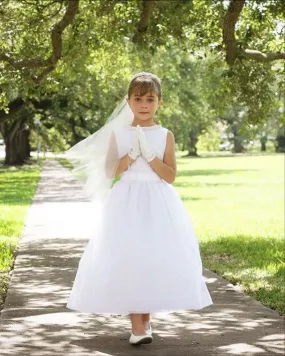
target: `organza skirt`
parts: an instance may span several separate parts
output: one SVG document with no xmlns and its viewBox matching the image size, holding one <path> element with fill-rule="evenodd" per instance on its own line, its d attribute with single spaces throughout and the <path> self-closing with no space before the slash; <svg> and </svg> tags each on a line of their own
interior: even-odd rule
<svg viewBox="0 0 285 356">
<path fill-rule="evenodd" d="M 83 312 L 100 314 L 104 313 L 117 314 L 169 312 L 203 308 L 213 303 L 202 275 L 202 266 L 198 242 L 194 232 L 187 212 L 179 195 L 172 185 L 160 179 L 156 174 L 128 172 L 122 176 L 121 180 L 115 183 L 99 217 L 94 216 L 94 231 L 81 257 L 72 289 L 67 304 L 67 308 Z"/>
</svg>

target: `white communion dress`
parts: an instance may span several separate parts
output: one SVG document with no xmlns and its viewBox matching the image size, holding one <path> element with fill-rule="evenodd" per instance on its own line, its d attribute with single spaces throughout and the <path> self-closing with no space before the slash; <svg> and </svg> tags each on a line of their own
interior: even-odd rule
<svg viewBox="0 0 285 356">
<path fill-rule="evenodd" d="M 160 178 L 150 166 L 144 158 L 140 156 L 127 170 L 122 173 L 120 180 L 114 184 L 108 197 L 96 228 L 91 236 L 80 260 L 72 289 L 66 307 L 77 311 L 98 314 L 120 314 L 169 312 L 203 308 L 213 303 L 202 274 L 202 264 L 200 256 L 199 245 L 186 209 L 178 193 L 173 186 Z M 143 127 L 150 149 L 162 161 L 166 145 L 167 129 L 159 125 Z M 132 126 L 126 126 L 117 130 L 115 134 L 119 157 L 123 157 L 131 150 L 136 128 Z"/>
</svg>

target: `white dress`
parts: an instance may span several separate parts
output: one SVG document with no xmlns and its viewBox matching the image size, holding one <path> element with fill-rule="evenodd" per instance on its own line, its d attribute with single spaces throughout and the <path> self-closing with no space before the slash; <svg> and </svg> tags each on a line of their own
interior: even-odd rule
<svg viewBox="0 0 285 356">
<path fill-rule="evenodd" d="M 202 275 L 202 266 L 199 249 L 199 245 L 186 209 L 179 195 L 172 185 L 161 179 L 152 169 L 143 157 L 139 157 L 121 176 L 120 180 L 114 184 L 96 228 L 88 243 L 80 260 L 72 290 L 67 303 L 67 308 L 83 312 L 101 314 L 154 313 L 203 308 L 212 304 L 212 300 Z M 163 159 L 166 143 L 167 129 L 158 125 L 147 127 L 143 127 L 149 146 L 159 159 Z M 127 126 L 115 132 L 119 156 L 122 157 L 130 151 L 135 132 L 135 127 Z"/>
</svg>

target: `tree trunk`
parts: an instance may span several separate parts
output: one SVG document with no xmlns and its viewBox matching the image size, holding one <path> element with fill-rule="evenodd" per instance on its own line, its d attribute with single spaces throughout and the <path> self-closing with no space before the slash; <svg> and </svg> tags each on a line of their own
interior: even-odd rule
<svg viewBox="0 0 285 356">
<path fill-rule="evenodd" d="M 30 144 L 29 142 L 30 130 L 27 123 L 33 114 L 30 107 L 20 98 L 18 98 L 9 104 L 9 112 L 7 113 L 0 111 L 0 131 L 4 139 L 5 147 L 6 154 L 4 163 L 7 165 L 23 165 L 26 159 L 30 157 Z"/>
<path fill-rule="evenodd" d="M 6 144 L 5 151 L 6 153 L 4 163 L 6 165 L 23 165 L 24 161 L 21 155 L 16 146 L 15 142 L 13 141 L 8 140 L 8 143 L 5 139 L 5 146 Z"/>
<path fill-rule="evenodd" d="M 25 119 L 17 119 L 15 118 L 12 122 L 8 121 L 4 122 L 0 125 L 0 129 L 3 137 L 4 138 L 5 148 L 6 155 L 5 156 L 4 164 L 9 165 L 23 165 L 25 161 L 30 155 L 29 133 L 29 129 L 25 129 Z"/>
<path fill-rule="evenodd" d="M 268 140 L 266 135 L 264 134 L 262 135 L 261 135 L 260 139 L 261 147 L 261 151 L 264 152 L 266 151 L 266 146 L 267 140 Z"/>
<path fill-rule="evenodd" d="M 30 129 L 28 128 L 23 127 L 22 130 L 22 132 L 20 138 L 19 149 L 22 156 L 24 160 L 31 157 L 31 149 L 29 139 L 30 133 Z"/>
<path fill-rule="evenodd" d="M 276 147 L 275 151 L 278 152 L 285 152 L 285 136 L 282 132 L 280 133 L 279 133 L 276 139 Z"/>
<path fill-rule="evenodd" d="M 266 143 L 265 142 L 261 142 L 261 151 L 264 152 L 266 151 Z"/>
<path fill-rule="evenodd" d="M 1 132 L 3 136 L 5 144 L 5 153 L 6 153 L 5 157 L 4 164 L 9 165 L 22 165 L 24 162 L 23 156 L 21 154 L 18 143 L 19 143 L 20 130 L 21 122 L 19 119 L 18 121 L 14 122 L 11 124 L 7 122 L 3 123 L 1 126 Z"/>
<path fill-rule="evenodd" d="M 196 157 L 198 156 L 197 151 L 196 144 L 198 143 L 198 139 L 197 135 L 196 130 L 190 130 L 189 133 L 188 138 L 189 136 L 188 145 L 188 156 L 192 156 Z"/>
<path fill-rule="evenodd" d="M 241 153 L 245 152 L 245 148 L 243 147 L 242 142 L 239 136 L 234 136 L 233 140 L 234 142 L 233 152 L 236 153 Z"/>
</svg>

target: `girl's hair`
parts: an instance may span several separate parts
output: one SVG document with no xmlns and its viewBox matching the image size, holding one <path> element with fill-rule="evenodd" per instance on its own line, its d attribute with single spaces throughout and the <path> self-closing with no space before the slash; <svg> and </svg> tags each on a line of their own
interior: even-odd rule
<svg viewBox="0 0 285 356">
<path fill-rule="evenodd" d="M 128 98 L 134 93 L 138 95 L 143 96 L 149 92 L 153 93 L 154 91 L 158 97 L 159 101 L 161 99 L 162 95 L 161 84 L 161 80 L 155 75 L 151 73 L 147 72 L 139 72 L 134 75 L 128 87 Z"/>
</svg>

